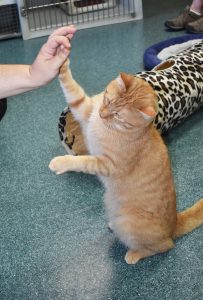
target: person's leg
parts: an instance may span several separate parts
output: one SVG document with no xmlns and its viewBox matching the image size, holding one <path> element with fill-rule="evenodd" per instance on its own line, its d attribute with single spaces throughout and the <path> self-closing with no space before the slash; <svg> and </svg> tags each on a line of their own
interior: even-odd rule
<svg viewBox="0 0 203 300">
<path fill-rule="evenodd" d="M 190 7 L 190 10 L 196 13 L 201 15 L 202 14 L 203 6 L 203 0 L 193 0 L 193 1 Z"/>
<path fill-rule="evenodd" d="M 203 33 L 203 0 L 193 0 L 193 1 L 190 8 L 191 11 L 197 14 L 199 14 L 200 18 L 193 22 L 188 22 L 185 27 L 188 32 L 193 33 Z"/>
<path fill-rule="evenodd" d="M 181 30 L 185 29 L 188 23 L 190 23 L 194 22 L 198 20 L 202 17 L 202 12 L 201 14 L 202 8 L 203 0 L 194 0 L 191 5 L 192 6 L 187 6 L 182 13 L 175 18 L 168 20 L 165 22 L 165 26 L 170 29 L 173 30 Z"/>
</svg>

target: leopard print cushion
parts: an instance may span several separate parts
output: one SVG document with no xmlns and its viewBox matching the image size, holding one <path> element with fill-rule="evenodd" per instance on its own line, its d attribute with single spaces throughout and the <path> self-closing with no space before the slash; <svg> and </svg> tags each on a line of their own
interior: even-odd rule
<svg viewBox="0 0 203 300">
<path fill-rule="evenodd" d="M 190 48 L 174 56 L 171 56 L 169 59 L 157 66 L 151 71 L 142 72 L 135 75 L 136 76 L 143 79 L 149 83 L 157 94 L 158 98 L 158 113 L 154 122 L 155 127 L 162 133 L 163 133 L 174 127 L 181 122 L 203 104 L 203 40 Z"/>
<path fill-rule="evenodd" d="M 203 104 L 203 40 L 195 45 L 188 49 L 183 51 L 177 55 L 172 56 L 168 59 L 157 66 L 151 71 L 146 71 L 138 73 L 134 76 L 141 78 L 149 83 L 157 94 L 158 100 L 158 113 L 154 122 L 155 127 L 162 133 L 164 133 L 177 125 L 190 115 Z M 60 116 L 59 125 L 58 124 L 60 138 L 68 153 L 73 154 L 85 154 L 87 151 L 79 124 L 73 119 L 70 109 L 66 108 Z"/>
</svg>

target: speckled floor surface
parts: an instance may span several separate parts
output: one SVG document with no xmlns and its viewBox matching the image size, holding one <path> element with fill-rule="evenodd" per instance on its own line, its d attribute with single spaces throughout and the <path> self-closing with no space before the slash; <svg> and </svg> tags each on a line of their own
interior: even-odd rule
<svg viewBox="0 0 203 300">
<path fill-rule="evenodd" d="M 58 138 L 57 127 L 58 117 L 65 106 L 65 102 L 57 79 L 48 86 L 32 92 L 10 98 L 8 102 L 8 110 L 0 125 L 0 300 L 82 300 L 86 299 L 97 300 L 156 300 L 160 299 L 197 300 L 203 299 L 203 227 L 176 241 L 176 248 L 168 253 L 143 260 L 135 266 L 127 266 L 123 259 L 126 249 L 115 239 L 113 234 L 108 231 L 102 202 L 103 188 L 95 177 L 73 173 L 56 176 L 48 170 L 48 164 L 53 157 L 65 153 Z M 74 39 L 71 59 L 74 76 L 86 89 L 91 94 L 101 91 L 107 83 L 121 71 L 134 72 L 143 70 L 142 58 L 145 48 L 167 38 L 185 34 L 184 32 L 171 33 L 164 30 L 163 24 L 166 19 L 177 14 L 188 1 L 172 1 L 144 0 L 144 20 L 122 24 L 79 31 Z M 203 195 L 203 108 L 165 137 L 170 151 L 178 198 L 178 209 L 185 209 Z M 27 41 L 19 39 L 0 41 L 0 63 L 31 63 L 45 39 L 45 37 Z"/>
</svg>

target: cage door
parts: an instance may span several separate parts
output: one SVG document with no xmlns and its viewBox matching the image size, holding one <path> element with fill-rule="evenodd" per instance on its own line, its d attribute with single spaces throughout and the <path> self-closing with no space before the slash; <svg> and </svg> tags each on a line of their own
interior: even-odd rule
<svg viewBox="0 0 203 300">
<path fill-rule="evenodd" d="M 55 28 L 69 24 L 74 24 L 79 29 L 99 26 L 141 19 L 143 15 L 142 12 L 142 0 L 65 0 L 67 1 L 59 0 L 17 0 L 18 4 L 23 38 L 27 39 L 47 35 L 51 33 Z"/>
</svg>

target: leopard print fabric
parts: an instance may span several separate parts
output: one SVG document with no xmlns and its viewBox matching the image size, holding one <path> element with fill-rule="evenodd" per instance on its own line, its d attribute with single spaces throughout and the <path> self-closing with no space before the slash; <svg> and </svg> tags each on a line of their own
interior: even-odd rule
<svg viewBox="0 0 203 300">
<path fill-rule="evenodd" d="M 163 133 L 176 126 L 203 104 L 203 40 L 190 48 L 181 52 L 178 55 L 172 56 L 164 62 L 157 66 L 151 71 L 142 72 L 135 75 L 135 76 L 143 79 L 149 83 L 157 94 L 158 98 L 158 113 L 154 122 L 155 127 L 162 133 Z"/>
</svg>

